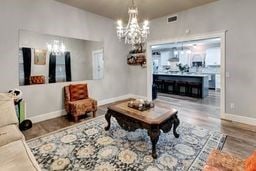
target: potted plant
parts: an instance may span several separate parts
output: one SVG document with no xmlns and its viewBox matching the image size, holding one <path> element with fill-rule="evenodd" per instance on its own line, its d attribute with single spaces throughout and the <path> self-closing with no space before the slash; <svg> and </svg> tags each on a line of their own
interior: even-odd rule
<svg viewBox="0 0 256 171">
<path fill-rule="evenodd" d="M 180 63 L 178 64 L 177 65 L 177 66 L 182 74 L 185 72 L 189 72 L 189 67 L 186 63 L 186 65 L 184 65 Z"/>
</svg>

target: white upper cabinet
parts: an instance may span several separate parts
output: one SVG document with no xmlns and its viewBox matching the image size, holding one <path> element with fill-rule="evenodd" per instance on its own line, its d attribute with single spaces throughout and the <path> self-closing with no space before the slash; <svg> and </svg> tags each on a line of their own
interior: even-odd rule
<svg viewBox="0 0 256 171">
<path fill-rule="evenodd" d="M 179 57 L 179 63 L 183 64 L 184 65 L 190 65 L 190 61 L 189 58 L 190 58 L 189 54 L 183 53 L 185 54 L 181 54 Z"/>
<path fill-rule="evenodd" d="M 205 62 L 206 66 L 213 65 L 220 65 L 221 63 L 221 54 L 220 47 L 213 47 L 215 48 L 210 48 L 206 50 L 206 57 Z"/>
<path fill-rule="evenodd" d="M 168 61 L 171 56 L 171 52 L 169 51 L 161 51 L 161 65 L 169 65 Z"/>
</svg>

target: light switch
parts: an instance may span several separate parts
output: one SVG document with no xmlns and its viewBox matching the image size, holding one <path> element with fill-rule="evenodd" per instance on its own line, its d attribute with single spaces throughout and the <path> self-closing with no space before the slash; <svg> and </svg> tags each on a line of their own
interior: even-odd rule
<svg viewBox="0 0 256 171">
<path fill-rule="evenodd" d="M 226 78 L 229 78 L 230 77 L 230 73 L 228 72 L 226 72 Z"/>
<path fill-rule="evenodd" d="M 235 108 L 235 104 L 234 103 L 230 103 L 230 108 L 233 109 Z"/>
</svg>

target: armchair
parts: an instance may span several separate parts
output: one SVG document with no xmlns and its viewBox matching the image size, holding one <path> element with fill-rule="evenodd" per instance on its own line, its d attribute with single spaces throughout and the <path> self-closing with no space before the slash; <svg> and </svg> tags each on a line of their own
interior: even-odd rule
<svg viewBox="0 0 256 171">
<path fill-rule="evenodd" d="M 39 76 L 30 76 L 30 82 L 31 86 L 33 84 L 45 84 L 45 76 L 41 75 L 37 75 Z"/>
<path fill-rule="evenodd" d="M 203 170 L 204 171 L 256 171 L 256 151 L 250 156 L 247 158 L 246 159 L 242 159 L 238 157 L 228 153 L 222 152 L 218 150 L 213 150 L 209 155 L 207 162 Z"/>
<path fill-rule="evenodd" d="M 64 88 L 64 96 L 65 108 L 66 112 L 74 117 L 75 122 L 77 122 L 79 118 L 79 116 L 84 115 L 87 113 L 92 112 L 93 112 L 93 117 L 97 116 L 96 115 L 97 107 L 97 101 L 91 98 L 89 98 L 87 84 L 78 84 L 74 85 L 70 84 L 72 85 L 66 86 Z"/>
</svg>

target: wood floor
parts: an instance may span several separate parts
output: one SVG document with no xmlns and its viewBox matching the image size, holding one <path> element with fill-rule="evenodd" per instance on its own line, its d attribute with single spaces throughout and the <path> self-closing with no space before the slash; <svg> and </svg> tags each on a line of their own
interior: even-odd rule
<svg viewBox="0 0 256 171">
<path fill-rule="evenodd" d="M 222 132 L 227 135 L 227 138 L 224 146 L 223 151 L 231 153 L 236 155 L 242 158 L 245 158 L 253 152 L 256 148 L 256 127 L 223 120 L 218 119 L 220 115 L 219 98 L 219 93 L 217 92 L 211 91 L 209 97 L 202 99 L 198 99 L 182 97 L 174 96 L 159 95 L 158 99 L 154 102 L 163 105 L 170 105 L 179 110 L 178 116 L 182 122 L 186 122 L 203 127 L 209 129 Z M 68 126 L 76 124 L 65 117 L 61 117 L 37 123 L 33 125 L 32 129 L 23 132 L 27 140 L 31 139 Z M 103 106 L 100 106 L 97 112 L 97 116 L 104 115 L 107 109 L 108 104 Z M 80 122 L 92 118 L 92 115 L 88 114 L 88 116 L 82 119 Z"/>
<path fill-rule="evenodd" d="M 246 157 L 256 150 L 256 127 L 251 126 L 234 122 L 224 120 L 220 120 L 220 92 L 210 91 L 209 96 L 203 99 L 199 99 L 183 97 L 178 97 L 167 95 L 160 94 L 156 103 L 168 104 L 179 110 L 179 116 L 180 120 L 186 122 L 206 128 L 212 130 L 218 131 L 223 133 L 227 135 L 226 141 L 224 145 L 223 151 L 229 152 L 238 156 L 242 158 Z"/>
</svg>

